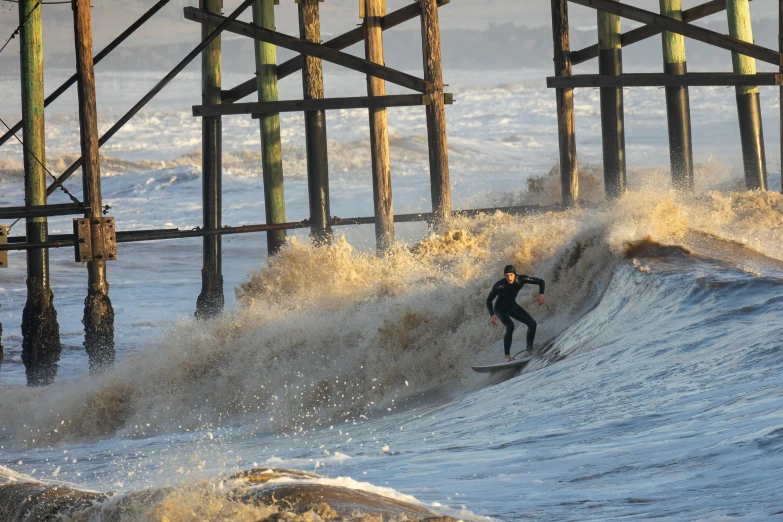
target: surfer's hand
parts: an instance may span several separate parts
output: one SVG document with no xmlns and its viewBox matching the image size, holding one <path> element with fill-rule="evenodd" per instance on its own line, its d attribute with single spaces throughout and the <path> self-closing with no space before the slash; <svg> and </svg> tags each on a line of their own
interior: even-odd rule
<svg viewBox="0 0 783 522">
<path fill-rule="evenodd" d="M 544 294 L 540 294 L 538 298 L 538 303 L 539 305 L 543 305 L 544 303 Z"/>
<path fill-rule="evenodd" d="M 490 323 L 491 321 L 492 326 L 497 326 L 498 324 L 498 319 L 496 315 L 493 315 L 491 318 Z"/>
</svg>

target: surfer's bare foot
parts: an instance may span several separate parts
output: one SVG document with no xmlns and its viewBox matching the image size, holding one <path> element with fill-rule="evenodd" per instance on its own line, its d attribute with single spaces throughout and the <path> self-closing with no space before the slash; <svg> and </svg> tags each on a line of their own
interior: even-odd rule
<svg viewBox="0 0 783 522">
<path fill-rule="evenodd" d="M 511 362 L 513 360 L 511 356 L 509 355 L 505 355 L 505 361 L 507 362 Z"/>
</svg>

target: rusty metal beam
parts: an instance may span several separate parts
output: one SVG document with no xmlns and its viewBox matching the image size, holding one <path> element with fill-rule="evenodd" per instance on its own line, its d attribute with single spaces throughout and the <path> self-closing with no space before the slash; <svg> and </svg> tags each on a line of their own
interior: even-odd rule
<svg viewBox="0 0 783 522">
<path fill-rule="evenodd" d="M 277 224 L 268 224 L 248 225 L 236 227 L 225 227 L 215 230 L 206 230 L 199 228 L 191 230 L 165 229 L 130 231 L 116 232 L 116 239 L 117 243 L 139 242 L 200 237 L 211 235 L 229 235 L 272 231 L 277 230 L 306 229 L 310 227 L 309 220 Z M 473 216 L 481 214 L 500 212 L 513 215 L 538 214 L 563 210 L 561 205 L 544 206 L 534 205 L 499 207 L 459 210 L 452 211 L 452 216 Z M 75 238 L 71 234 L 49 235 L 49 241 L 42 243 L 26 243 L 24 236 L 8 237 L 8 244 L 0 244 L 0 251 L 23 250 L 38 248 L 52 248 L 73 247 Z M 400 214 L 394 216 L 394 222 L 406 222 L 431 221 L 436 217 L 431 211 L 422 213 Z M 375 224 L 375 216 L 369 217 L 344 218 L 332 217 L 332 226 Z"/>
</svg>

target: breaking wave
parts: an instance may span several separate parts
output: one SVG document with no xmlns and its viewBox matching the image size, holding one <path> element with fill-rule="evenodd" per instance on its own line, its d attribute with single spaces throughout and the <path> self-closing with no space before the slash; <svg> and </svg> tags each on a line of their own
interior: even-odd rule
<svg viewBox="0 0 783 522">
<path fill-rule="evenodd" d="M 526 294 L 521 300 L 539 322 L 539 342 L 555 337 L 598 302 L 620 263 L 631 263 L 644 272 L 643 258 L 674 255 L 716 258 L 749 271 L 780 268 L 783 233 L 783 196 L 773 192 L 710 193 L 692 198 L 648 189 L 631 192 L 612 205 L 519 217 L 500 213 L 453 220 L 448 231 L 432 235 L 413 245 L 398 245 L 385 257 L 355 250 L 344 238 L 337 237 L 331 245 L 317 248 L 293 239 L 268 265 L 254 272 L 236 290 L 241 307 L 209 322 L 184 320 L 146 349 L 133 354 L 100 377 L 57 383 L 48 389 L 7 388 L 4 392 L 4 406 L 0 411 L 0 435 L 28 445 L 87 440 L 115 435 L 141 437 L 173 431 L 221 426 L 239 417 L 259 430 L 305 430 L 395 407 L 401 400 L 436 388 L 455 390 L 475 384 L 470 363 L 497 358 L 501 331 L 489 325 L 484 303 L 488 289 L 508 262 L 520 271 L 547 279 L 547 302 L 542 308 L 533 304 L 535 295 Z"/>
</svg>

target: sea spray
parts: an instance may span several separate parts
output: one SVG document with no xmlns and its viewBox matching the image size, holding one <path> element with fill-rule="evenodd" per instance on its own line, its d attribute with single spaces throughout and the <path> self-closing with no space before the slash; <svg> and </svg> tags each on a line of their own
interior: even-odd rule
<svg viewBox="0 0 783 522">
<path fill-rule="evenodd" d="M 159 341 L 119 362 L 114 370 L 96 378 L 57 383 L 46 392 L 9 388 L 0 422 L 18 443 L 35 445 L 118 435 L 140 436 L 221 426 L 240 415 L 261 431 L 301 430 L 396 407 L 391 403 L 437 387 L 460 388 L 473 378 L 469 365 L 477 359 L 490 360 L 498 355 L 488 350 L 503 334 L 489 325 L 484 303 L 490 285 L 499 278 L 503 264 L 514 263 L 519 271 L 547 279 L 547 300 L 543 308 L 533 304 L 535 296 L 527 293 L 521 300 L 539 322 L 540 341 L 556 336 L 592 305 L 612 278 L 613 268 L 640 242 L 688 247 L 689 232 L 698 231 L 755 247 L 770 257 L 781 258 L 783 196 L 770 193 L 711 194 L 689 197 L 649 189 L 628 194 L 613 206 L 521 217 L 497 214 L 455 219 L 446 233 L 430 236 L 412 246 L 399 245 L 382 258 L 355 250 L 341 237 L 333 245 L 316 248 L 294 240 L 236 290 L 243 306 L 209 322 L 182 321 Z"/>
</svg>

